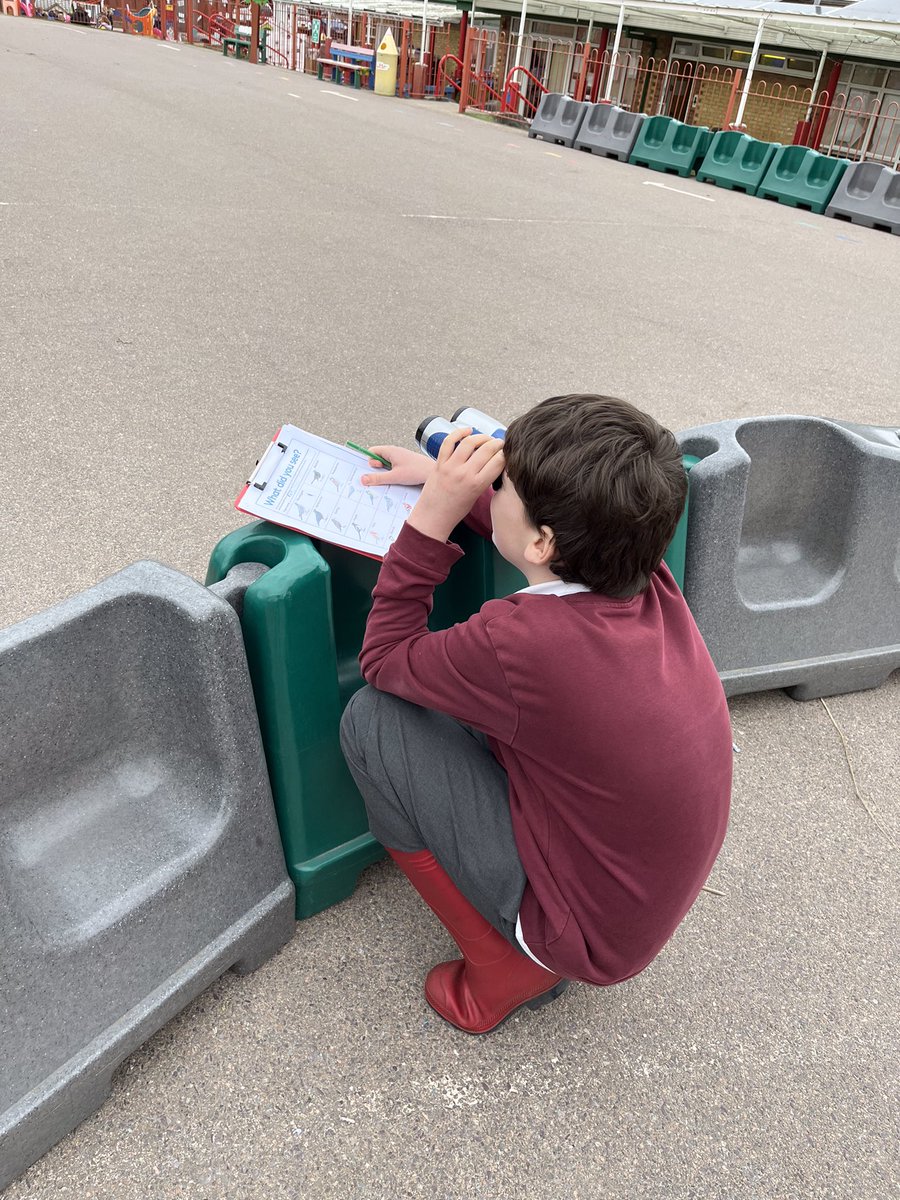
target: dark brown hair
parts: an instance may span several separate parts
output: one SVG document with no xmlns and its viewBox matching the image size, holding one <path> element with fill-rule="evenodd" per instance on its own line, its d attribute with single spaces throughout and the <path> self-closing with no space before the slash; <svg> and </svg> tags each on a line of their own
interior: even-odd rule
<svg viewBox="0 0 900 1200">
<path fill-rule="evenodd" d="M 592 394 L 572 394 L 549 398 L 510 423 L 505 442 L 506 474 L 522 500 L 529 520 L 537 529 L 547 525 L 555 535 L 557 555 L 550 568 L 565 581 L 582 583 L 599 593 L 618 598 L 630 598 L 646 588 L 673 535 L 687 496 L 687 480 L 675 436 L 650 416 L 624 400 Z"/>
</svg>

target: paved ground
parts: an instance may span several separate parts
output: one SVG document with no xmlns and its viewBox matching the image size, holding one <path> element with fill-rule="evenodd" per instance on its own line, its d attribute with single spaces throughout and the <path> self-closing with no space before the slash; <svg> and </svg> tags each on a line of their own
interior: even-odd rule
<svg viewBox="0 0 900 1200">
<path fill-rule="evenodd" d="M 230 504 L 251 463 L 282 419 L 336 438 L 406 440 L 422 416 L 473 401 L 506 418 L 550 393 L 577 388 L 608 390 L 642 403 L 675 428 L 742 413 L 802 412 L 887 424 L 899 419 L 895 295 L 900 239 L 554 148 L 439 106 L 378 100 L 190 48 L 0 18 L 0 468 L 5 481 L 0 556 L 0 622 L 14 622 L 140 557 L 157 557 L 201 577 L 212 544 L 237 523 Z M 491 1038 L 474 1041 L 439 1024 L 419 995 L 423 969 L 448 951 L 448 941 L 391 867 L 372 868 L 351 900 L 299 926 L 291 945 L 253 976 L 221 980 L 123 1066 L 107 1104 L 7 1191 L 8 1200 L 441 1197 L 637 1200 L 880 1200 L 898 1193 L 896 866 L 900 674 L 881 689 L 832 701 L 863 795 L 893 835 L 882 834 L 855 796 L 840 738 L 823 707 L 771 693 L 732 702 L 738 744 L 733 825 L 710 885 L 662 956 L 639 978 L 607 992 L 576 988 L 544 1013 L 518 1016 Z"/>
</svg>

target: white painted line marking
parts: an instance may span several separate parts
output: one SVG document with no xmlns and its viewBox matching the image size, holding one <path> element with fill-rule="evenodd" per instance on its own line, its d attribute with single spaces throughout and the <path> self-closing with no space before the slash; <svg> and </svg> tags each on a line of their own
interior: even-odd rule
<svg viewBox="0 0 900 1200">
<path fill-rule="evenodd" d="M 556 152 L 550 151 L 545 151 L 546 155 L 558 158 L 562 158 L 562 155 Z"/>
<path fill-rule="evenodd" d="M 179 47 L 172 46 L 168 45 L 168 44 L 164 42 L 160 44 L 162 44 L 163 48 L 177 52 L 181 52 Z"/>
<path fill-rule="evenodd" d="M 505 217 L 493 216 L 478 216 L 437 214 L 405 213 L 400 216 L 409 219 L 418 219 L 442 221 L 455 221 L 493 223 L 515 223 L 566 224 L 574 223 L 569 219 Z"/>
<path fill-rule="evenodd" d="M 643 181 L 644 186 L 652 186 L 678 193 L 700 200 L 707 202 L 715 202 L 714 198 L 698 194 L 684 189 L 673 187 L 664 183 L 650 180 Z"/>
<path fill-rule="evenodd" d="M 450 128 L 456 130 L 459 128 L 454 125 L 447 122 L 440 121 L 436 123 L 443 127 Z"/>
<path fill-rule="evenodd" d="M 323 89 L 319 89 L 322 94 L 330 95 L 354 102 L 359 102 L 359 99 L 355 97 L 345 95 L 334 91 Z"/>
<path fill-rule="evenodd" d="M 301 98 L 299 95 L 292 93 L 288 93 L 288 97 L 300 99 Z"/>
</svg>

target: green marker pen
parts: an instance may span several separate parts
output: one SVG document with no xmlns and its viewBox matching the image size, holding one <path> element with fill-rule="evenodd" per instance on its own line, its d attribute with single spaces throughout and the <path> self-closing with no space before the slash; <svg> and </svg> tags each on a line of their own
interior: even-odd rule
<svg viewBox="0 0 900 1200">
<path fill-rule="evenodd" d="M 381 463 L 384 467 L 391 468 L 392 464 L 388 460 L 368 449 L 349 441 L 345 443 L 349 448 L 355 451 Z"/>
</svg>

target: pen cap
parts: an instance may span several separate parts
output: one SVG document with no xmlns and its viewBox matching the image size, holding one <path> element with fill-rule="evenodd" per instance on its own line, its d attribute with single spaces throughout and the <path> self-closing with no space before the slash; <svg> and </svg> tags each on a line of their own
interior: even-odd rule
<svg viewBox="0 0 900 1200">
<path fill-rule="evenodd" d="M 473 407 L 464 407 L 457 410 L 451 418 L 454 423 L 474 427 L 479 431 L 489 433 L 491 437 L 501 440 L 505 437 L 507 427 L 490 415 Z"/>
<path fill-rule="evenodd" d="M 420 424 L 416 432 L 415 439 L 420 449 L 435 460 L 437 458 L 441 445 L 448 434 L 468 425 L 469 422 L 449 421 L 441 417 L 428 417 Z M 480 432 L 480 430 L 472 428 L 474 433 Z"/>
</svg>

